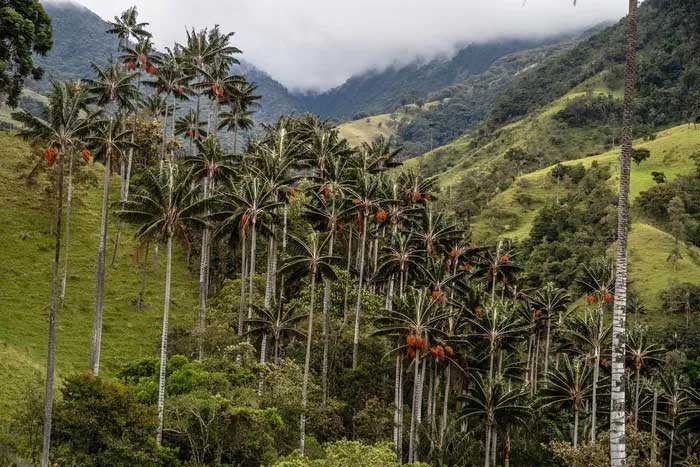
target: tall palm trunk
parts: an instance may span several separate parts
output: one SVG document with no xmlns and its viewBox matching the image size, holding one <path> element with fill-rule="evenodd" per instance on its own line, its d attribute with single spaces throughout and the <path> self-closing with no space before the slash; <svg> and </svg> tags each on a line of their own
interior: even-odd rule
<svg viewBox="0 0 700 467">
<path fill-rule="evenodd" d="M 650 459 L 653 464 L 657 463 L 656 462 L 657 450 L 657 439 L 656 435 L 657 427 L 657 413 L 658 393 L 658 389 L 654 387 L 653 404 L 652 412 L 651 431 L 651 440 Z"/>
<path fill-rule="evenodd" d="M 611 398 L 610 431 L 610 459 L 611 467 L 623 467 L 626 463 L 625 426 L 625 399 L 624 376 L 625 352 L 625 318 L 627 299 L 627 276 L 628 256 L 627 245 L 629 222 L 630 159 L 633 150 L 632 146 L 636 73 L 637 23 L 637 0 L 629 0 L 629 14 L 627 20 L 627 52 L 625 74 L 625 92 L 623 104 L 622 147 L 620 159 L 620 180 L 618 206 L 617 247 L 616 255 L 615 294 L 613 310 Z"/>
<path fill-rule="evenodd" d="M 198 360 L 202 361 L 204 357 L 204 334 L 206 323 L 206 318 L 207 296 L 208 291 L 207 282 L 208 259 L 209 249 L 209 236 L 210 234 L 208 226 L 205 226 L 202 234 L 200 260 L 199 283 L 199 311 L 197 328 L 198 354 Z M 203 196 L 205 200 L 209 195 L 209 187 L 210 183 L 208 175 L 202 179 L 203 191 Z"/>
<path fill-rule="evenodd" d="M 549 355 L 550 351 L 551 337 L 551 320 L 548 311 L 546 322 L 546 339 L 545 346 L 544 365 L 543 372 L 544 370 L 545 385 L 548 378 Z"/>
<path fill-rule="evenodd" d="M 315 300 L 316 271 L 312 271 L 311 276 L 310 301 L 307 336 L 304 370 L 302 393 L 302 412 L 300 418 L 300 452 L 302 456 L 304 455 L 305 441 L 305 436 L 306 414 L 308 394 L 308 383 L 310 368 L 310 362 L 313 328 L 313 316 Z"/>
<path fill-rule="evenodd" d="M 579 411 L 575 406 L 573 410 L 574 412 L 574 422 L 573 443 L 573 448 L 577 448 L 578 444 L 579 418 Z"/>
<path fill-rule="evenodd" d="M 596 347 L 595 351 L 593 372 L 592 391 L 591 419 L 590 440 L 591 444 L 595 444 L 596 436 L 597 410 L 597 391 L 599 378 L 600 360 L 600 349 Z"/>
<path fill-rule="evenodd" d="M 124 170 L 122 179 L 122 183 L 120 195 L 120 199 L 122 203 L 128 200 L 130 189 L 130 184 L 133 160 L 134 147 L 132 145 L 129 149 L 126 163 L 121 164 Z M 114 266 L 119 249 L 122 230 L 122 223 L 120 218 L 118 222 L 115 245 L 110 265 Z M 136 121 L 136 114 L 134 114 L 134 121 L 132 126 L 131 143 L 133 145 L 135 141 Z M 141 80 L 141 74 L 140 71 L 137 84 L 137 93 L 140 94 Z"/>
<path fill-rule="evenodd" d="M 324 285 L 323 306 L 323 331 L 322 329 L 323 337 L 322 375 L 322 404 L 325 408 L 327 402 L 328 392 L 328 366 L 329 344 L 329 319 L 328 317 L 330 305 L 332 282 L 327 278 Z M 330 234 L 328 253 L 329 257 L 333 257 L 335 232 L 333 228 Z"/>
<path fill-rule="evenodd" d="M 400 447 L 399 443 L 400 421 L 401 399 L 400 398 L 400 386 L 402 367 L 402 353 L 398 351 L 396 356 L 395 375 L 394 400 L 395 407 L 394 414 L 394 422 L 393 437 L 394 445 L 399 461 L 401 458 Z"/>
<path fill-rule="evenodd" d="M 242 229 L 241 236 L 241 279 L 239 309 L 238 332 L 239 337 L 243 335 L 244 329 L 244 320 L 245 322 L 244 314 L 246 299 L 245 295 L 247 279 L 247 259 L 246 244 L 247 246 L 245 231 Z"/>
<path fill-rule="evenodd" d="M 420 398 L 420 390 L 421 380 L 420 371 L 420 360 L 417 354 L 413 362 L 414 368 L 414 382 L 411 413 L 411 420 L 409 436 L 409 445 L 408 464 L 415 462 L 415 448 L 416 450 L 415 442 L 417 427 L 417 417 L 421 403 Z"/>
<path fill-rule="evenodd" d="M 266 282 L 264 298 L 264 308 L 268 310 L 271 305 L 273 292 L 273 282 L 275 271 L 275 252 L 276 248 L 275 235 L 275 227 L 273 223 L 272 232 L 268 239 L 267 269 L 266 278 Z M 263 333 L 261 340 L 260 355 L 260 364 L 265 365 L 267 361 L 267 349 L 268 337 L 267 333 Z"/>
<path fill-rule="evenodd" d="M 635 369 L 635 377 L 634 400 L 634 426 L 636 431 L 638 425 L 639 410 L 640 388 L 640 368 L 638 364 Z"/>
<path fill-rule="evenodd" d="M 348 279 L 344 291 L 343 319 L 343 325 L 345 325 L 347 321 L 348 313 L 348 301 L 350 280 L 350 276 L 352 261 L 352 240 L 353 232 L 352 225 L 350 225 L 348 232 L 347 262 L 346 271 Z"/>
<path fill-rule="evenodd" d="M 59 269 L 61 245 L 63 207 L 63 154 L 60 154 L 58 163 L 57 202 L 55 229 L 55 244 L 54 259 L 52 269 L 52 283 L 51 302 L 49 316 L 48 350 L 44 408 L 42 452 L 42 467 L 49 467 L 49 456 L 52 425 L 53 391 L 55 371 L 56 328 L 59 286 Z"/>
<path fill-rule="evenodd" d="M 72 153 L 69 160 L 68 181 L 66 207 L 66 219 L 64 253 L 64 264 L 62 274 L 60 300 L 63 305 L 65 302 L 65 297 L 69 264 L 69 254 L 71 230 L 70 231 L 71 223 L 72 200 L 73 192 L 73 166 L 74 158 Z"/>
<path fill-rule="evenodd" d="M 100 234 L 98 249 L 94 313 L 90 357 L 90 368 L 95 376 L 99 376 L 102 329 L 105 288 L 105 272 L 106 250 L 108 215 L 110 175 L 111 167 L 111 150 L 108 148 L 105 155 L 105 163 L 103 181 L 103 191 L 101 217 Z"/>
<path fill-rule="evenodd" d="M 365 256 L 365 246 L 367 238 L 367 214 L 365 213 L 362 218 L 362 235 L 361 242 L 359 246 L 360 257 L 359 262 L 359 280 L 355 312 L 355 317 L 353 343 L 352 368 L 356 370 L 358 361 L 359 340 L 360 324 L 360 317 L 362 298 L 364 276 Z"/>
<path fill-rule="evenodd" d="M 484 447 L 485 454 L 484 455 L 484 467 L 491 467 L 490 464 L 491 442 L 492 428 L 491 423 L 487 421 L 486 426 L 486 441 Z"/>
<path fill-rule="evenodd" d="M 168 340 L 168 327 L 169 311 L 171 295 L 171 281 L 172 259 L 172 235 L 168 236 L 166 251 L 166 268 L 165 289 L 161 343 L 158 396 L 158 418 L 159 422 L 156 439 L 158 444 L 161 444 L 162 439 L 164 416 L 164 404 Z"/>
<path fill-rule="evenodd" d="M 445 372 L 445 384 L 443 398 L 443 405 L 440 436 L 440 442 L 442 446 L 444 442 L 444 437 L 446 433 L 447 427 L 448 410 L 450 393 L 451 383 L 451 367 L 448 362 Z"/>
<path fill-rule="evenodd" d="M 140 310 L 144 308 L 145 298 L 145 294 L 146 284 L 148 272 L 148 259 L 150 248 L 150 242 L 146 242 L 146 249 L 142 267 L 142 275 L 140 289 L 139 294 L 137 300 L 137 306 Z"/>
<path fill-rule="evenodd" d="M 252 316 L 254 288 L 254 282 L 256 271 L 256 243 L 257 239 L 256 232 L 256 219 L 252 218 L 251 235 L 251 244 L 248 279 L 249 280 L 248 299 L 248 313 L 247 318 L 250 320 Z M 249 325 L 247 329 L 251 329 Z"/>
</svg>

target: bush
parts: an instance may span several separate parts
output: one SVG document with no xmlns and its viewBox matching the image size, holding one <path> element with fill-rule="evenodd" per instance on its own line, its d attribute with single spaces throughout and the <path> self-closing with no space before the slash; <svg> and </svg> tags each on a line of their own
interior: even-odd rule
<svg viewBox="0 0 700 467">
<path fill-rule="evenodd" d="M 52 442 L 54 446 L 53 461 L 60 465 L 117 466 L 121 465 L 158 466 L 176 465 L 172 452 L 155 444 L 155 437 L 158 421 L 156 409 L 140 403 L 135 393 L 130 388 L 118 383 L 88 374 L 67 377 L 62 390 L 62 400 L 57 403 L 54 412 L 54 426 Z"/>
</svg>

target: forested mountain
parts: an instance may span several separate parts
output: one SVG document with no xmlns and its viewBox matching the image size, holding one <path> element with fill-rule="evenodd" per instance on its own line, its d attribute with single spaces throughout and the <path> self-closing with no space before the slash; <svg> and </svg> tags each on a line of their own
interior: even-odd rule
<svg viewBox="0 0 700 467">
<path fill-rule="evenodd" d="M 700 4 L 690 0 L 648 0 L 631 2 L 626 20 L 578 37 L 468 45 L 452 58 L 360 75 L 321 96 L 297 96 L 246 61 L 237 66 L 236 37 L 219 28 L 199 28 L 168 54 L 154 50 L 136 7 L 125 10 L 111 26 L 76 4 L 51 2 L 57 54 L 42 61 L 55 80 L 41 86 L 45 96 L 26 90 L 22 110 L 1 109 L 0 148 L 0 421 L 0 466 L 295 467 L 624 467 L 699 467 L 700 459 L 700 130 L 697 112 L 700 95 Z M 23 13 L 26 25 L 38 20 L 36 0 L 9 0 Z M 403 154 L 446 142 L 419 157 L 403 160 Z M 640 38 L 636 80 L 633 66 L 637 18 Z M 73 42 L 80 33 L 98 45 L 83 49 Z M 96 75 L 79 86 L 62 79 Z M 0 53 L 22 36 L 10 34 Z M 123 60 L 107 63 L 116 46 Z M 259 84 L 255 91 L 238 73 Z"/>
<path fill-rule="evenodd" d="M 472 76 L 481 74 L 500 58 L 514 52 L 559 42 L 563 38 L 552 38 L 545 40 L 509 40 L 480 44 L 469 44 L 458 51 L 453 58 L 437 58 L 426 63 L 417 61 L 402 67 L 390 67 L 382 71 L 370 71 L 351 78 L 341 86 L 316 96 L 301 97 L 301 101 L 306 109 L 322 116 L 345 119 L 365 115 L 380 114 L 392 111 L 402 105 L 418 102 L 427 102 L 430 93 L 461 82 Z"/>
<path fill-rule="evenodd" d="M 572 36 L 533 40 L 503 40 L 498 42 L 466 45 L 451 58 L 439 58 L 426 62 L 417 61 L 403 67 L 390 67 L 382 71 L 370 71 L 354 76 L 341 86 L 320 94 L 294 94 L 263 71 L 246 61 L 242 62 L 240 68 L 249 80 L 256 83 L 262 99 L 257 118 L 262 121 L 269 122 L 284 114 L 309 112 L 338 120 L 346 120 L 361 116 L 390 112 L 406 103 L 425 102 L 450 96 L 456 100 L 444 113 L 453 115 L 464 107 L 468 108 L 468 124 L 449 130 L 443 129 L 439 132 L 438 142 L 445 142 L 467 129 L 472 122 L 479 119 L 485 106 L 490 105 L 494 98 L 517 72 L 571 45 Z M 47 2 L 45 8 L 53 21 L 55 47 L 44 57 L 37 57 L 37 62 L 46 69 L 48 78 L 75 79 L 92 76 L 91 63 L 102 65 L 117 54 L 117 40 L 104 34 L 107 25 L 102 18 L 76 2 Z M 49 80 L 43 80 L 32 86 L 45 92 Z M 411 140 L 410 134 L 423 135 L 423 130 L 407 129 L 406 139 Z M 435 113 L 425 118 L 436 121 L 445 120 Z"/>
</svg>

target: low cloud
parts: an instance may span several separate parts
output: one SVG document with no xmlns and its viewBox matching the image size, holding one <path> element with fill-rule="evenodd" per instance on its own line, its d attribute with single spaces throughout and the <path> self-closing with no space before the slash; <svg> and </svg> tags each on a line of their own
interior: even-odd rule
<svg viewBox="0 0 700 467">
<path fill-rule="evenodd" d="M 610 20 L 616 20 L 624 16 L 626 2 L 605 0 L 580 0 L 575 8 L 571 0 L 486 0 L 199 0 L 193 2 L 182 0 L 80 0 L 81 3 L 105 18 L 111 18 L 133 4 L 138 6 L 142 21 L 149 21 L 157 43 L 161 47 L 183 39 L 185 26 L 199 28 L 219 23 L 224 30 L 236 31 L 235 44 L 244 51 L 243 58 L 264 70 L 291 89 L 305 91 L 321 91 L 338 85 L 354 74 L 453 53 L 459 44 L 509 38 L 542 37 L 580 29 Z"/>
</svg>

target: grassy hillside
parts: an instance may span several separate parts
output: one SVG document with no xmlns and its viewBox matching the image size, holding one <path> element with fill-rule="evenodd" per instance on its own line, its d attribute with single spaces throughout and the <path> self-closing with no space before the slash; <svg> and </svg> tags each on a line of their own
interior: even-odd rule
<svg viewBox="0 0 700 467">
<path fill-rule="evenodd" d="M 683 257 L 675 266 L 666 260 L 673 247 L 674 241 L 671 235 L 649 224 L 638 215 L 633 215 L 633 224 L 630 234 L 630 275 L 632 288 L 640 297 L 650 310 L 658 311 L 661 307 L 659 292 L 665 288 L 670 280 L 700 283 L 700 265 L 693 259 L 700 257 L 700 249 L 690 246 L 682 248 Z M 474 224 L 474 236 L 480 240 L 504 237 L 522 240 L 528 236 L 537 213 L 546 203 L 554 201 L 558 193 L 563 194 L 567 187 L 557 185 L 549 175 L 553 166 L 518 177 L 511 187 L 493 198 Z M 651 157 L 639 166 L 632 164 L 631 189 L 630 197 L 633 203 L 639 194 L 655 184 L 651 175 L 652 171 L 664 172 L 670 181 L 678 175 L 690 173 L 695 167 L 691 156 L 700 153 L 700 129 L 683 125 L 659 132 L 654 141 L 637 141 L 634 147 L 650 149 Z M 619 169 L 618 165 L 619 147 L 599 155 L 568 161 L 564 165 L 582 164 L 589 168 L 593 162 L 610 167 L 611 176 L 608 182 L 614 188 L 619 180 Z M 663 314 L 656 313 L 649 316 L 650 322 L 662 322 L 665 318 Z"/>
<path fill-rule="evenodd" d="M 480 239 L 493 235 L 502 235 L 517 239 L 525 238 L 529 233 L 532 221 L 538 209 L 547 202 L 555 199 L 558 191 L 565 189 L 556 185 L 549 175 L 552 166 L 519 177 L 511 187 L 494 197 L 475 223 L 475 233 Z M 632 164 L 631 192 L 630 197 L 633 202 L 641 192 L 647 190 L 655 184 L 651 175 L 653 171 L 664 172 L 670 181 L 680 174 L 686 174 L 694 170 L 694 162 L 690 157 L 700 152 L 700 129 L 682 125 L 658 133 L 655 141 L 637 141 L 634 147 L 650 149 L 651 157 L 640 165 Z M 619 170 L 618 164 L 619 148 L 597 155 L 568 161 L 563 165 L 575 165 L 580 163 L 587 167 L 596 162 L 601 165 L 610 165 L 612 176 L 609 181 L 612 187 L 617 185 Z M 524 194 L 529 196 L 527 205 L 520 204 L 517 200 Z"/>
<path fill-rule="evenodd" d="M 502 163 L 508 150 L 512 148 L 519 148 L 536 160 L 554 162 L 600 153 L 609 147 L 606 143 L 610 136 L 603 128 L 594 126 L 573 128 L 553 117 L 571 101 L 582 96 L 595 95 L 620 97 L 619 92 L 605 87 L 600 83 L 602 77 L 598 77 L 576 88 L 566 95 L 554 101 L 550 105 L 515 122 L 504 126 L 486 137 L 481 137 L 475 134 L 466 135 L 448 144 L 435 149 L 422 156 L 405 161 L 408 167 L 422 167 L 425 173 L 432 175 L 438 174 L 441 186 L 446 187 L 459 184 L 466 175 L 471 175 L 492 170 L 498 163 Z"/>
<path fill-rule="evenodd" d="M 47 322 L 54 240 L 49 232 L 54 213 L 46 205 L 44 190 L 47 185 L 45 176 L 39 175 L 36 184 L 29 185 L 23 175 L 28 173 L 40 157 L 32 153 L 28 145 L 11 133 L 0 132 L 0 226 L 0 292 L 2 307 L 0 311 L 0 428 L 12 414 L 10 409 L 24 392 L 27 383 L 43 377 L 46 358 Z M 133 238 L 133 228 L 126 227 L 115 268 L 108 267 L 103 340 L 102 367 L 108 375 L 125 363 L 143 357 L 157 355 L 161 325 L 163 300 L 164 256 L 159 254 L 160 265 L 148 274 L 146 292 L 146 308 L 140 312 L 133 304 L 140 287 L 140 268 L 133 256 L 138 245 Z M 96 254 L 99 234 L 101 165 L 86 168 L 81 177 L 87 180 L 74 194 L 71 249 L 66 304 L 58 313 L 57 361 L 58 376 L 87 369 L 93 310 Z M 194 324 L 197 294 L 196 278 L 186 270 L 182 252 L 178 250 L 173 271 L 172 323 Z M 110 259 L 117 223 L 110 218 L 108 255 Z M 118 181 L 114 180 L 113 193 L 118 193 Z"/>
<path fill-rule="evenodd" d="M 356 146 L 366 142 L 370 142 L 377 137 L 382 136 L 388 138 L 395 135 L 398 122 L 398 118 L 397 114 L 381 114 L 347 122 L 338 126 L 340 136 L 348 140 L 349 143 Z"/>
</svg>

